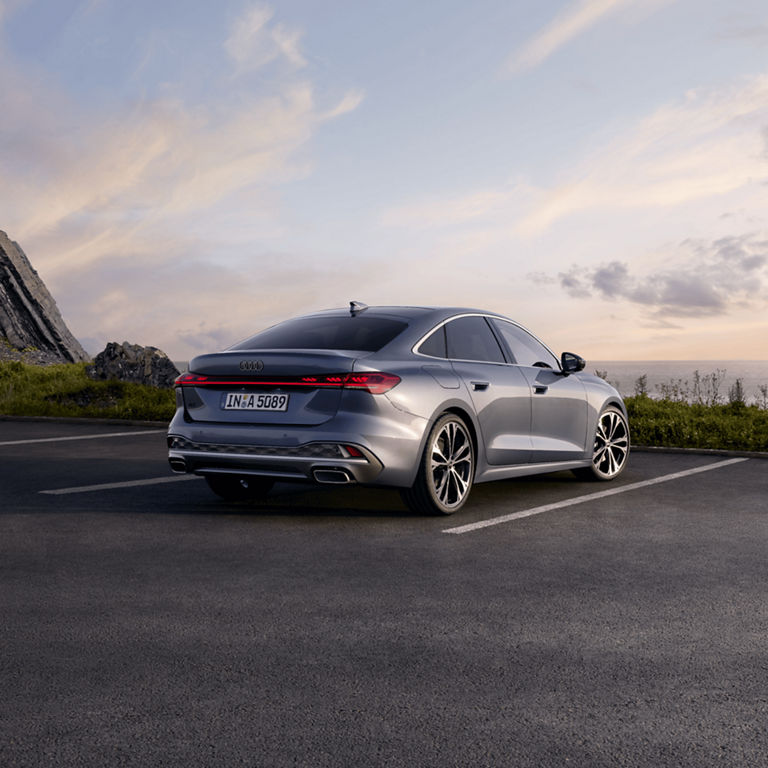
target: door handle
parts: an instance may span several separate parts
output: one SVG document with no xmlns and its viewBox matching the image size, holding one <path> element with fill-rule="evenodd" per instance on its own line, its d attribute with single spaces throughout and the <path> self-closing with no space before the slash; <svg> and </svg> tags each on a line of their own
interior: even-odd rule
<svg viewBox="0 0 768 768">
<path fill-rule="evenodd" d="M 489 386 L 489 381 L 470 381 L 473 390 L 477 391 L 481 391 L 486 390 Z"/>
<path fill-rule="evenodd" d="M 538 394 L 541 395 L 545 394 L 548 390 L 548 386 L 544 385 L 535 385 L 534 388 L 534 394 Z"/>
</svg>

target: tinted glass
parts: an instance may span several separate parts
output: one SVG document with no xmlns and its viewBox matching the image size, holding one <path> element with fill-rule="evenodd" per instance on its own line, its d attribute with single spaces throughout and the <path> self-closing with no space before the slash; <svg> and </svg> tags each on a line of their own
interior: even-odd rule
<svg viewBox="0 0 768 768">
<path fill-rule="evenodd" d="M 422 354 L 440 358 L 447 357 L 446 345 L 445 326 L 441 326 L 422 343 L 418 350 Z"/>
<path fill-rule="evenodd" d="M 516 364 L 527 366 L 544 366 L 559 369 L 558 361 L 538 340 L 521 328 L 511 323 L 493 319 L 491 321 L 504 339 L 514 356 Z"/>
<path fill-rule="evenodd" d="M 407 323 L 387 318 L 358 316 L 354 317 L 350 316 L 339 316 L 300 318 L 287 321 L 267 329 L 230 348 L 234 350 L 267 349 L 316 349 L 378 351 L 407 327 Z"/>
<path fill-rule="evenodd" d="M 447 350 L 449 358 L 454 359 L 495 362 L 505 362 L 502 351 L 491 330 L 483 317 L 473 316 L 460 318 L 449 322 L 446 326 Z"/>
</svg>

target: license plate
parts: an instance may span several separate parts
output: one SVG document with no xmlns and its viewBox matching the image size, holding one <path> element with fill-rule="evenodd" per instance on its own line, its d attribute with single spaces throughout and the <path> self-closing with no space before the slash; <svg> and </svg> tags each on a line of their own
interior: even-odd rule
<svg viewBox="0 0 768 768">
<path fill-rule="evenodd" d="M 226 393 L 222 409 L 231 410 L 272 411 L 287 411 L 289 403 L 289 394 L 281 394 L 232 393 Z"/>
</svg>

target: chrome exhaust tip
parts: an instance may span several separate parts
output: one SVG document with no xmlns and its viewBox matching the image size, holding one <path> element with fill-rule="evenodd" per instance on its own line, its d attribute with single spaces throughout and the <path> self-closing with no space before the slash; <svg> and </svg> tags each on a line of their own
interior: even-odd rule
<svg viewBox="0 0 768 768">
<path fill-rule="evenodd" d="M 349 484 L 354 482 L 354 480 L 346 470 L 338 469 L 317 469 L 313 471 L 313 476 L 316 482 L 320 484 Z"/>
<path fill-rule="evenodd" d="M 169 463 L 173 471 L 177 473 L 186 473 L 187 471 L 186 463 L 184 459 L 179 457 L 169 457 Z"/>
</svg>

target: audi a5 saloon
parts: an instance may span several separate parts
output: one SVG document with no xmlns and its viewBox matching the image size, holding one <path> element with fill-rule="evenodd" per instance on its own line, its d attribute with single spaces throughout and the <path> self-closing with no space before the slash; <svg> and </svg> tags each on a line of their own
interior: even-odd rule
<svg viewBox="0 0 768 768">
<path fill-rule="evenodd" d="M 616 478 L 627 466 L 630 444 L 627 413 L 619 393 L 605 381 L 584 372 L 585 360 L 565 351 L 559 358 L 522 325 L 493 312 L 459 308 L 370 306 L 351 301 L 349 308 L 329 310 L 290 319 L 260 332 L 222 352 L 197 356 L 176 382 L 176 411 L 168 431 L 169 461 L 174 472 L 202 475 L 214 493 L 230 501 L 264 496 L 276 481 L 307 481 L 321 484 L 381 486 L 399 489 L 409 509 L 422 514 L 452 514 L 464 506 L 474 483 L 570 469 L 579 477 L 603 482 Z"/>
</svg>

